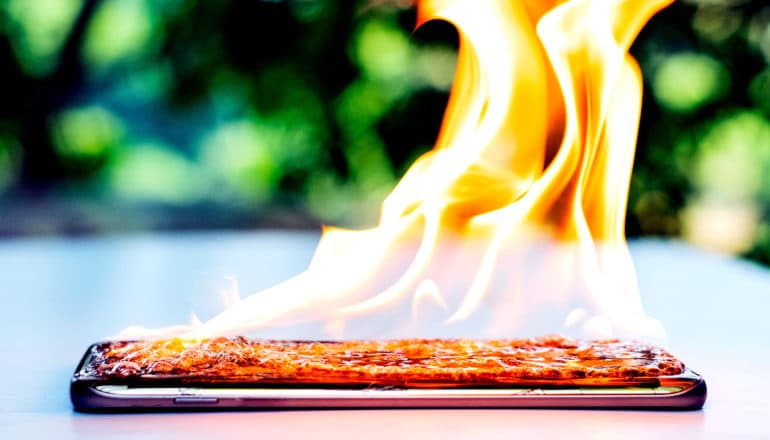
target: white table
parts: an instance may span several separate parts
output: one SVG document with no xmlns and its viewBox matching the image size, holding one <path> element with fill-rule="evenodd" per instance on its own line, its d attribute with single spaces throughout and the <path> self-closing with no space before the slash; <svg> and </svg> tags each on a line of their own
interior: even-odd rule
<svg viewBox="0 0 770 440">
<path fill-rule="evenodd" d="M 712 438 L 770 438 L 770 271 L 745 261 L 709 254 L 675 242 L 645 241 L 631 243 L 647 311 L 666 324 L 672 351 L 705 377 L 709 386 L 709 398 L 703 411 L 689 412 L 512 410 L 416 410 L 296 411 L 166 414 L 92 415 L 73 413 L 68 399 L 68 380 L 86 345 L 132 324 L 160 326 L 187 321 L 190 311 L 204 309 L 212 291 L 224 286 L 223 276 L 235 276 L 245 291 L 255 291 L 285 279 L 305 268 L 319 236 L 311 233 L 259 232 L 131 236 L 67 239 L 19 239 L 0 242 L 0 277 L 3 287 L 0 327 L 3 336 L 0 366 L 0 439 L 45 438 L 179 438 L 183 439 L 256 438 L 458 438 Z"/>
</svg>

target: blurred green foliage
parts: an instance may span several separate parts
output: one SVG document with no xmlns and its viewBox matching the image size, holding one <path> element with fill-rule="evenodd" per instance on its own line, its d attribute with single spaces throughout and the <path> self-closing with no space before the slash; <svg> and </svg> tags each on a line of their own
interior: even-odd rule
<svg viewBox="0 0 770 440">
<path fill-rule="evenodd" d="M 149 228 L 286 227 L 314 225 L 319 222 L 359 226 L 373 223 L 382 199 L 411 162 L 434 142 L 452 80 L 456 55 L 456 32 L 446 23 L 431 23 L 413 34 L 415 11 L 403 1 L 261 0 L 208 2 L 201 0 L 0 0 L 0 50 L 3 97 L 0 115 L 0 234 L 75 233 Z M 642 68 L 646 86 L 638 149 L 629 202 L 628 235 L 680 236 L 700 244 L 770 262 L 770 5 L 765 1 L 681 0 L 652 19 L 632 49 Z"/>
<path fill-rule="evenodd" d="M 765 263 L 770 263 L 770 240 L 767 232 L 770 219 L 770 118 L 770 4 L 763 1 L 690 1 L 677 2 L 654 18 L 645 29 L 632 50 L 642 65 L 647 93 L 644 101 L 640 135 L 629 203 L 628 232 L 632 235 L 680 235 L 691 241 L 720 251 L 747 255 Z"/>
</svg>

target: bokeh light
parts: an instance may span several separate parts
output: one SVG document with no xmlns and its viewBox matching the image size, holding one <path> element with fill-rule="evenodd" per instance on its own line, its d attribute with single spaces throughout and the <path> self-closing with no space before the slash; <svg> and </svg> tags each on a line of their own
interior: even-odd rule
<svg viewBox="0 0 770 440">
<path fill-rule="evenodd" d="M 726 68 L 718 60 L 703 54 L 685 52 L 668 56 L 661 62 L 653 76 L 653 93 L 663 107 L 674 112 L 690 112 L 721 97 L 729 90 L 730 78 Z"/>
</svg>

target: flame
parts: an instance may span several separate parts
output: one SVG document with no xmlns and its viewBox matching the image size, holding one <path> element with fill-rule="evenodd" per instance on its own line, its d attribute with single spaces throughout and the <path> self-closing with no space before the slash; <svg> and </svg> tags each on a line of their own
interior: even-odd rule
<svg viewBox="0 0 770 440">
<path fill-rule="evenodd" d="M 355 231 L 326 228 L 309 269 L 288 281 L 245 298 L 207 322 L 192 327 L 186 336 L 194 338 L 246 332 L 300 323 L 315 323 L 330 336 L 428 336 L 430 332 L 461 336 L 514 336 L 559 331 L 594 337 L 625 336 L 654 339 L 663 333 L 659 324 L 644 313 L 624 235 L 625 208 L 641 107 L 641 72 L 627 50 L 647 19 L 673 0 L 488 0 L 476 2 L 457 0 L 426 0 L 419 2 L 418 25 L 438 18 L 456 25 L 460 39 L 456 76 L 436 146 L 416 161 L 383 204 L 380 222 L 374 229 Z"/>
</svg>

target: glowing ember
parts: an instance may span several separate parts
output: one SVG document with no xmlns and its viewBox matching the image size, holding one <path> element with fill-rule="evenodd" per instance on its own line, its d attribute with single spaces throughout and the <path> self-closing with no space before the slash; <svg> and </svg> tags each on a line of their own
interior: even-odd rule
<svg viewBox="0 0 770 440">
<path fill-rule="evenodd" d="M 669 353 L 652 346 L 615 340 L 584 342 L 557 337 L 546 337 L 526 340 L 476 340 L 462 339 L 323 342 L 315 341 L 265 341 L 240 338 L 219 338 L 199 343 L 187 343 L 181 339 L 153 342 L 124 342 L 106 343 L 94 348 L 82 374 L 99 378 L 160 379 L 181 376 L 189 380 L 196 378 L 211 382 L 245 382 L 282 385 L 312 384 L 355 387 L 386 386 L 409 387 L 497 386 L 541 382 L 553 384 L 603 384 L 627 382 L 632 378 L 651 378 L 681 374 L 685 367 Z"/>
<path fill-rule="evenodd" d="M 456 78 L 436 148 L 418 159 L 383 204 L 380 222 L 374 229 L 356 231 L 326 228 L 310 267 L 305 272 L 277 286 L 245 298 L 207 322 L 190 327 L 184 337 L 195 338 L 248 332 L 281 325 L 315 323 L 331 337 L 496 336 L 527 336 L 558 331 L 583 337 L 610 337 L 658 338 L 663 334 L 659 323 L 644 314 L 624 236 L 625 208 L 641 104 L 641 73 L 627 50 L 640 29 L 653 14 L 673 0 L 466 1 L 458 0 L 423 0 L 419 6 L 419 23 L 434 19 L 448 20 L 458 28 L 460 40 Z"/>
</svg>

